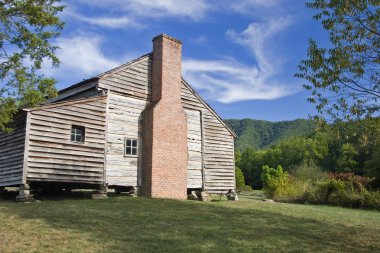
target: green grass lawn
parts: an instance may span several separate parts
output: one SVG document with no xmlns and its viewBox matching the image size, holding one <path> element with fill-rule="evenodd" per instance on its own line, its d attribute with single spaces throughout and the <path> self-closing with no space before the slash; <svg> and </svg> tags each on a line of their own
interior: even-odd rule
<svg viewBox="0 0 380 253">
<path fill-rule="evenodd" d="M 286 251 L 297 252 L 380 252 L 380 212 L 376 211 L 354 210 L 336 207 L 273 203 L 265 203 L 254 195 L 246 195 L 236 202 L 228 201 L 221 201 L 206 203 L 194 201 L 184 201 L 149 199 L 144 198 L 112 197 L 106 200 L 72 199 L 45 200 L 40 203 L 21 204 L 8 200 L 0 200 L 0 252 L 175 252 L 282 252 Z"/>
</svg>

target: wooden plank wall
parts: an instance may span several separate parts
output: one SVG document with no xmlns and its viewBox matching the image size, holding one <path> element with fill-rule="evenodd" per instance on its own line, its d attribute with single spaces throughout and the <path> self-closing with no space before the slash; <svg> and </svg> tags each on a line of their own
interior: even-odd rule
<svg viewBox="0 0 380 253">
<path fill-rule="evenodd" d="M 202 188 L 203 173 L 202 168 L 203 170 L 202 161 L 202 141 L 201 118 L 201 111 L 185 109 L 186 117 L 187 115 L 188 137 L 188 167 L 187 188 Z"/>
<path fill-rule="evenodd" d="M 25 136 L 26 116 L 26 112 L 21 112 L 15 117 L 14 122 L 10 127 L 14 128 L 12 133 L 8 133 L 0 132 L 0 186 L 14 186 L 18 185 L 22 183 L 23 169 L 24 152 Z"/>
<path fill-rule="evenodd" d="M 85 98 L 96 96 L 100 96 L 101 91 L 98 90 L 96 86 L 97 86 L 98 81 L 96 80 L 92 80 L 94 81 L 89 81 L 80 85 L 75 85 L 62 92 L 59 92 L 58 96 L 54 98 L 47 101 L 48 103 L 52 103 L 67 100 L 71 100 Z"/>
<path fill-rule="evenodd" d="M 107 143 L 106 154 L 106 176 L 108 185 L 119 186 L 138 186 L 138 173 L 142 155 L 141 150 L 142 145 L 141 140 L 142 135 L 141 130 L 142 126 L 141 115 L 147 104 L 148 101 L 115 94 L 109 91 L 108 106 Z M 124 138 L 135 138 L 139 140 L 138 147 L 138 157 L 124 155 Z"/>
<path fill-rule="evenodd" d="M 98 87 L 106 90 L 110 90 L 118 93 L 127 95 L 146 100 L 150 100 L 151 92 L 151 55 L 146 55 L 140 59 L 120 69 L 109 74 L 106 74 L 99 79 Z"/>
<path fill-rule="evenodd" d="M 31 110 L 31 116 L 29 142 L 29 149 L 27 161 L 27 181 L 61 182 L 99 184 L 103 183 L 105 141 L 106 103 L 106 96 L 92 98 L 55 104 L 44 106 L 40 108 Z M 76 125 L 85 127 L 85 143 L 80 143 L 71 142 L 70 137 L 72 125 Z"/>
<path fill-rule="evenodd" d="M 187 86 L 184 81 L 182 84 L 182 104 L 185 109 L 189 109 L 202 111 L 203 133 L 204 166 L 205 182 L 205 189 L 212 193 L 224 193 L 231 189 L 235 189 L 235 176 L 234 153 L 234 137 L 212 112 L 211 110 L 207 108 L 193 92 Z"/>
</svg>

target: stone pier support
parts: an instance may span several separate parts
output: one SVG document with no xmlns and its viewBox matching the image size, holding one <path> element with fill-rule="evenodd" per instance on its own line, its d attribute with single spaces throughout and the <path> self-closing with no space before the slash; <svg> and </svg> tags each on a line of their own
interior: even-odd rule
<svg viewBox="0 0 380 253">
<path fill-rule="evenodd" d="M 100 185 L 98 189 L 92 194 L 92 199 L 106 199 L 108 198 L 107 193 L 107 186 L 103 185 Z"/>
<path fill-rule="evenodd" d="M 34 200 L 33 196 L 30 192 L 30 186 L 27 184 L 21 184 L 19 187 L 19 195 L 16 196 L 16 200 L 19 202 L 33 202 Z"/>
<path fill-rule="evenodd" d="M 132 187 L 130 191 L 129 192 L 129 196 L 132 197 L 137 197 L 139 194 L 139 187 Z"/>
</svg>

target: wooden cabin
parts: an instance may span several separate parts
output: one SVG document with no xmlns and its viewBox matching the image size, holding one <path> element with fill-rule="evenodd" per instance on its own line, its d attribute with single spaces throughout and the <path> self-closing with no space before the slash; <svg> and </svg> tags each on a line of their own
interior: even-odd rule
<svg viewBox="0 0 380 253">
<path fill-rule="evenodd" d="M 92 78 L 71 86 L 60 91 L 57 97 L 38 107 L 23 110 L 17 114 L 13 123 L 14 131 L 10 134 L 0 132 L 0 187 L 16 186 L 20 188 L 19 200 L 27 200 L 32 198 L 28 189 L 46 186 L 53 186 L 65 188 L 93 188 L 104 194 L 108 188 L 114 188 L 118 191 L 125 189 L 132 189 L 144 196 L 163 198 L 185 199 L 190 190 L 206 191 L 210 193 L 225 193 L 235 189 L 234 144 L 235 135 L 216 113 L 191 87 L 181 76 L 182 42 L 166 35 L 159 35 L 153 39 L 153 52 Z"/>
</svg>

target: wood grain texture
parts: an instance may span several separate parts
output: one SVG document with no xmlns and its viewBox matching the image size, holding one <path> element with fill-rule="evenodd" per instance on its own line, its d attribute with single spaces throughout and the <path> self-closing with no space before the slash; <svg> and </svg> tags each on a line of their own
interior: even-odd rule
<svg viewBox="0 0 380 253">
<path fill-rule="evenodd" d="M 211 193 L 225 193 L 231 189 L 235 189 L 235 176 L 234 153 L 234 137 L 233 135 L 217 115 L 211 109 L 191 88 L 184 80 L 182 83 L 182 104 L 186 111 L 191 110 L 197 110 L 202 112 L 202 128 L 204 141 L 202 141 L 203 149 L 204 175 L 205 180 L 204 185 L 205 190 Z"/>
<path fill-rule="evenodd" d="M 87 99 L 82 99 L 74 101 L 57 103 L 44 106 L 30 110 L 30 124 L 29 141 L 27 163 L 27 181 L 65 182 L 76 183 L 99 184 L 103 182 L 105 136 L 106 96 L 100 96 Z M 70 136 L 72 125 L 77 125 L 85 127 L 85 139 L 84 143 L 79 143 L 71 142 Z"/>
<path fill-rule="evenodd" d="M 26 115 L 26 112 L 21 111 L 14 117 L 14 122 L 9 126 L 13 128 L 13 132 L 10 133 L 0 132 L 0 186 L 16 186 L 22 183 L 23 179 L 24 150 L 25 144 Z"/>
<path fill-rule="evenodd" d="M 58 96 L 54 98 L 47 101 L 49 104 L 61 101 L 67 100 L 71 100 L 90 97 L 97 96 L 101 95 L 99 90 L 97 88 L 98 81 L 96 80 L 90 80 L 88 81 L 83 82 L 79 85 L 74 85 L 65 89 L 65 90 L 59 92 Z"/>
<path fill-rule="evenodd" d="M 188 165 L 187 188 L 202 188 L 202 182 L 203 178 L 202 173 L 203 173 L 202 168 L 202 143 L 201 120 L 201 111 L 185 109 L 187 119 L 188 133 Z"/>
<path fill-rule="evenodd" d="M 115 94 L 111 92 L 108 93 L 108 116 L 107 133 L 106 156 L 106 181 L 109 186 L 138 186 L 139 165 L 142 156 L 141 151 L 141 115 L 147 104 L 148 101 Z M 125 138 L 129 138 L 138 139 L 138 157 L 129 156 L 125 156 L 124 148 L 124 142 Z"/>
<path fill-rule="evenodd" d="M 115 92 L 145 100 L 149 100 L 151 95 L 151 55 L 149 54 L 137 60 L 123 66 L 112 71 L 108 74 L 103 74 L 99 80 L 98 87 L 106 90 L 110 90 L 111 92 Z"/>
</svg>

